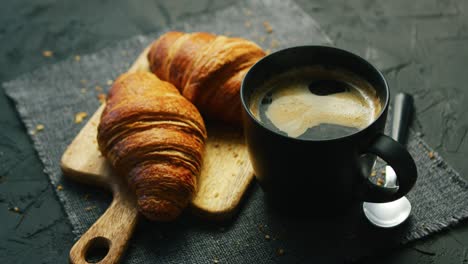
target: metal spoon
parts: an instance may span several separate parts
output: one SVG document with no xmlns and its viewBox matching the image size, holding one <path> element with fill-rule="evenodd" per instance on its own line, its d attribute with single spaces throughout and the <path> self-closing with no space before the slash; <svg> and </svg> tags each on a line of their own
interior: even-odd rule
<svg viewBox="0 0 468 264">
<path fill-rule="evenodd" d="M 411 213 L 411 204 L 405 196 L 395 201 L 386 203 L 377 203 L 363 202 L 363 210 L 365 215 L 370 222 L 376 226 L 384 228 L 389 228 L 397 226 L 405 221 Z M 400 93 L 395 96 L 394 111 L 392 126 L 391 137 L 402 144 L 405 143 L 410 120 L 410 116 L 412 112 L 412 104 L 413 100 L 410 95 L 404 93 Z M 396 174 L 392 168 L 387 165 L 386 168 L 384 187 L 396 187 L 396 183 L 397 179 Z"/>
</svg>

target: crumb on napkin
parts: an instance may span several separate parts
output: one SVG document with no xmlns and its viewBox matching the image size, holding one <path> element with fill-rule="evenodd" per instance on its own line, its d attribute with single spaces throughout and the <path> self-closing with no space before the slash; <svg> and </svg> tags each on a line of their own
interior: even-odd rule
<svg viewBox="0 0 468 264">
<path fill-rule="evenodd" d="M 107 98 L 106 94 L 102 93 L 99 93 L 97 96 L 97 97 L 101 104 L 105 103 Z"/>
<path fill-rule="evenodd" d="M 264 25 L 265 30 L 267 33 L 271 33 L 273 32 L 273 28 L 272 27 L 268 21 L 264 21 L 266 22 L 263 22 L 263 27 Z"/>
<path fill-rule="evenodd" d="M 270 48 L 272 49 L 276 49 L 279 45 L 279 41 L 275 39 L 272 39 L 270 43 Z"/>
<path fill-rule="evenodd" d="M 36 133 L 41 131 L 44 130 L 45 126 L 42 124 L 37 124 L 34 130 L 32 131 L 31 132 L 32 135 L 35 135 Z"/>
<path fill-rule="evenodd" d="M 88 114 L 85 112 L 78 112 L 77 114 L 76 112 L 75 119 L 75 123 L 77 123 L 77 124 L 82 122 L 87 116 Z"/>
</svg>

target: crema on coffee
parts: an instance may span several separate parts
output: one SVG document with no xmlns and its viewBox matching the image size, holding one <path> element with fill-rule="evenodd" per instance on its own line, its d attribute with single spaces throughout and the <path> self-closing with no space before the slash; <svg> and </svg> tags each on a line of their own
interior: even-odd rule
<svg viewBox="0 0 468 264">
<path fill-rule="evenodd" d="M 284 134 L 290 137 L 313 140 L 330 139 L 342 137 L 356 132 L 366 127 L 376 119 L 381 111 L 381 104 L 380 100 L 371 84 L 353 73 L 344 70 L 319 66 L 311 66 L 302 68 L 294 69 L 274 77 L 255 90 L 251 97 L 250 110 L 256 118 L 268 128 Z"/>
</svg>

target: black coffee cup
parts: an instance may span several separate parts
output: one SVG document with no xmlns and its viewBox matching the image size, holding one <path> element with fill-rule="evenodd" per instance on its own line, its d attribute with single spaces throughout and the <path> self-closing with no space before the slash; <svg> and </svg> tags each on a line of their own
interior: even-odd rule
<svg viewBox="0 0 468 264">
<path fill-rule="evenodd" d="M 389 137 L 383 134 L 389 105 L 389 88 L 383 75 L 366 60 L 354 54 L 337 48 L 322 46 L 299 46 L 278 51 L 263 58 L 252 67 L 244 78 L 241 89 L 244 131 L 251 162 L 257 179 L 265 193 L 268 200 L 284 209 L 301 209 L 305 211 L 314 211 L 319 214 L 325 210 L 338 212 L 343 209 L 350 208 L 353 202 L 388 202 L 396 200 L 408 193 L 417 180 L 417 170 L 413 159 L 404 147 Z M 289 137 L 269 129 L 254 117 L 250 109 L 252 92 L 260 87 L 271 78 L 294 68 L 317 65 L 330 68 L 339 68 L 353 73 L 370 83 L 375 89 L 382 106 L 380 114 L 370 125 L 353 134 L 334 139 L 320 140 L 307 140 Z M 398 180 L 398 187 L 388 188 L 374 184 L 369 178 L 377 155 L 388 163 L 396 172 Z"/>
</svg>

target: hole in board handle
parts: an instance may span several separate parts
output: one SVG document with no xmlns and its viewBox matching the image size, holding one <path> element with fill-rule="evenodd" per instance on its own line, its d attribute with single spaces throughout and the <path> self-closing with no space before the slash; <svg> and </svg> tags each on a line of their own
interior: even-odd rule
<svg viewBox="0 0 468 264">
<path fill-rule="evenodd" d="M 86 262 L 91 263 L 97 263 L 104 259 L 107 255 L 111 244 L 110 240 L 104 237 L 96 237 L 89 241 L 88 245 L 85 250 L 85 258 Z"/>
</svg>

